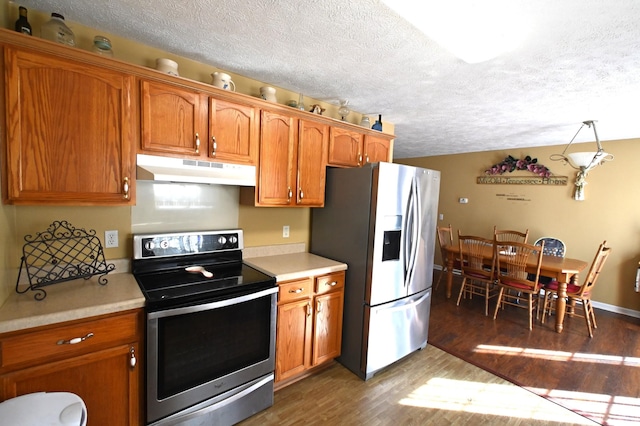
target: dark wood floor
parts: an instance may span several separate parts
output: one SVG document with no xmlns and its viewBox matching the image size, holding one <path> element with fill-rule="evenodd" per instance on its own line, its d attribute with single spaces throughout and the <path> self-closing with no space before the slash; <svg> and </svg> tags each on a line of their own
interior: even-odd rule
<svg viewBox="0 0 640 426">
<path fill-rule="evenodd" d="M 555 317 L 545 323 L 535 322 L 532 332 L 528 330 L 526 309 L 510 308 L 500 311 L 496 320 L 485 316 L 483 300 L 477 297 L 472 300 L 464 299 L 456 306 L 457 293 L 460 287 L 460 278 L 455 278 L 452 299 L 446 299 L 444 281 L 433 294 L 429 338 L 431 344 L 519 385 L 530 389 L 582 414 L 606 424 L 640 424 L 640 319 L 596 309 L 597 328 L 593 338 L 589 338 L 585 321 L 581 318 L 565 318 L 563 333 L 554 331 Z"/>
</svg>

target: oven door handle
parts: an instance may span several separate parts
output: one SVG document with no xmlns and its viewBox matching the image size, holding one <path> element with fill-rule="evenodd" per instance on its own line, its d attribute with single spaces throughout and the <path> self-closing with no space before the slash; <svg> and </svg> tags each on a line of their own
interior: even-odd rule
<svg viewBox="0 0 640 426">
<path fill-rule="evenodd" d="M 231 297 L 227 299 L 214 302 L 183 307 L 153 312 L 148 313 L 148 319 L 153 319 L 173 316 L 186 314 L 225 307 L 261 298 L 269 295 L 278 293 L 279 289 L 276 285 L 275 287 L 237 297 Z"/>
</svg>

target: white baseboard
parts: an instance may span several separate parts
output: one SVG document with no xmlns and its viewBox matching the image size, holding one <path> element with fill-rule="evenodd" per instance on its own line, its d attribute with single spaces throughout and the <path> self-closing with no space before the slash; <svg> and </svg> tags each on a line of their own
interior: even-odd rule
<svg viewBox="0 0 640 426">
<path fill-rule="evenodd" d="M 640 311 L 624 308 L 617 306 L 595 301 L 592 301 L 592 305 L 596 308 L 612 312 L 629 316 L 637 318 L 640 318 Z"/>
<path fill-rule="evenodd" d="M 613 305 L 595 301 L 592 301 L 593 306 L 596 308 L 611 312 L 625 315 L 637 318 L 640 318 L 640 311 L 638 311 Z M 434 264 L 434 270 L 442 271 L 444 266 Z M 455 270 L 454 269 L 453 273 L 459 276 L 459 271 Z"/>
</svg>

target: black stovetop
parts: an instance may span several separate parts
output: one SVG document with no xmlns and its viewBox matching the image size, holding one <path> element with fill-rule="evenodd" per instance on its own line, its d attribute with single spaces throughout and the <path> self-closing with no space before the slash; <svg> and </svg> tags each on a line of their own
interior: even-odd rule
<svg viewBox="0 0 640 426">
<path fill-rule="evenodd" d="M 146 309 L 156 310 L 200 304 L 252 293 L 277 286 L 274 278 L 244 264 L 242 260 L 243 232 L 239 229 L 231 230 L 195 231 L 172 233 L 148 234 L 134 235 L 132 271 L 146 299 Z M 206 277 L 199 272 L 187 272 L 186 267 L 199 266 L 212 273 L 213 277 Z"/>
<path fill-rule="evenodd" d="M 265 274 L 237 260 L 219 264 L 217 259 L 213 262 L 207 260 L 207 256 L 183 256 L 175 258 L 164 258 L 161 263 L 147 260 L 133 260 L 133 273 L 147 301 L 146 305 L 150 309 L 168 308 L 209 302 L 219 300 L 237 295 L 246 294 L 276 286 L 275 278 Z M 210 279 L 197 272 L 187 272 L 185 267 L 200 265 L 213 274 Z"/>
</svg>

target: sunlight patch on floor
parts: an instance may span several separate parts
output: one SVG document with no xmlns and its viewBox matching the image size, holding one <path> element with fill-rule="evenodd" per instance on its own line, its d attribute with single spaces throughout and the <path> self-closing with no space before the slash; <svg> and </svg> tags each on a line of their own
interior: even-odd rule
<svg viewBox="0 0 640 426">
<path fill-rule="evenodd" d="M 502 355 L 512 355 L 523 356 L 533 358 L 542 358 L 553 361 L 567 361 L 586 362 L 606 364 L 636 367 L 640 367 L 640 358 L 636 357 L 628 357 L 613 355 L 568 352 L 551 350 L 527 348 L 487 345 L 478 345 L 474 351 L 478 353 Z"/>
<path fill-rule="evenodd" d="M 400 404 L 409 406 L 466 412 L 507 417 L 558 422 L 560 424 L 570 423 L 592 425 L 592 422 L 547 400 L 514 385 L 475 382 L 438 378 L 433 378 L 401 400 Z"/>
<path fill-rule="evenodd" d="M 608 425 L 637 425 L 640 421 L 640 398 L 636 398 L 620 396 L 550 389 L 525 388 L 539 395 L 543 395 L 574 412 Z M 535 358 L 540 358 L 552 361 L 575 362 L 584 362 L 634 367 L 640 367 L 640 358 L 613 355 L 582 353 L 516 347 L 485 345 L 478 345 L 474 352 L 483 354 L 506 355 Z"/>
<path fill-rule="evenodd" d="M 640 421 L 640 399 L 631 397 L 615 396 L 562 390 L 533 388 L 527 387 L 527 389 L 537 394 L 546 396 L 567 408 L 577 413 L 595 420 L 603 424 L 612 425 L 637 425 Z"/>
</svg>

